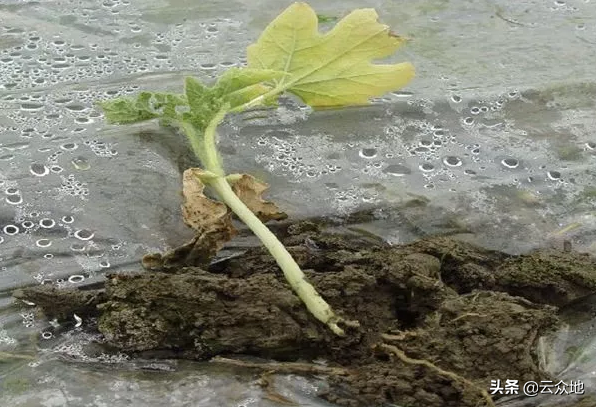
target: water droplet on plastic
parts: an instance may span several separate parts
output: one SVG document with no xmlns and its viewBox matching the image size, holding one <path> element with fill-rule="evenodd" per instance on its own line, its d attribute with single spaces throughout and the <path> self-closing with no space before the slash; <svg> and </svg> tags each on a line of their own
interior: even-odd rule
<svg viewBox="0 0 596 407">
<path fill-rule="evenodd" d="M 74 235 L 77 239 L 85 241 L 88 240 L 92 239 L 94 237 L 94 233 L 92 231 L 85 229 L 80 229 L 75 232 Z"/>
<path fill-rule="evenodd" d="M 30 171 L 33 175 L 41 177 L 47 175 L 50 171 L 45 165 L 37 163 L 33 163 L 30 167 Z"/>
<path fill-rule="evenodd" d="M 392 164 L 388 166 L 382 171 L 385 173 L 393 176 L 400 177 L 405 176 L 411 174 L 411 169 L 403 165 L 397 164 Z"/>
<path fill-rule="evenodd" d="M 371 159 L 377 156 L 377 149 L 373 148 L 364 148 L 359 151 L 359 156 L 363 158 L 370 159 Z"/>
<path fill-rule="evenodd" d="M 519 166 L 519 162 L 517 159 L 511 158 L 506 158 L 502 160 L 501 159 L 501 164 L 507 168 L 512 168 L 510 169 L 516 168 Z"/>
<path fill-rule="evenodd" d="M 55 225 L 55 221 L 52 219 L 48 218 L 44 218 L 40 220 L 39 223 L 42 228 L 51 228 Z"/>
<path fill-rule="evenodd" d="M 474 119 L 471 117 L 467 117 L 463 119 L 464 124 L 469 125 L 475 124 L 474 123 Z"/>
<path fill-rule="evenodd" d="M 41 337 L 46 340 L 51 339 L 53 336 L 52 332 L 48 331 L 45 331 L 41 333 Z"/>
<path fill-rule="evenodd" d="M 419 169 L 424 172 L 429 172 L 434 171 L 435 168 L 434 165 L 433 165 L 429 163 L 424 163 L 419 165 Z"/>
<path fill-rule="evenodd" d="M 21 109 L 27 111 L 37 111 L 42 109 L 44 105 L 39 103 L 22 103 L 21 105 Z"/>
<path fill-rule="evenodd" d="M 71 161 L 74 167 L 79 170 L 88 170 L 90 167 L 90 165 L 85 157 L 80 156 L 75 158 Z"/>
<path fill-rule="evenodd" d="M 70 247 L 71 250 L 77 252 L 81 252 L 85 250 L 85 245 L 78 243 L 73 243 Z"/>
<path fill-rule="evenodd" d="M 451 167 L 458 167 L 462 165 L 463 163 L 461 159 L 455 156 L 448 156 L 443 158 L 443 163 L 448 166 Z"/>
<path fill-rule="evenodd" d="M 82 275 L 72 275 L 68 278 L 68 282 L 75 284 L 83 282 L 85 279 L 86 278 Z"/>
<path fill-rule="evenodd" d="M 23 202 L 22 196 L 20 195 L 8 195 L 5 199 L 7 203 L 14 205 L 17 205 Z"/>
<path fill-rule="evenodd" d="M 39 247 L 43 247 L 43 248 L 51 246 L 52 243 L 51 240 L 47 239 L 40 239 L 36 241 L 36 245 Z"/>
<path fill-rule="evenodd" d="M 60 146 L 64 150 L 68 151 L 72 151 L 78 148 L 78 145 L 75 143 L 66 143 Z"/>
<path fill-rule="evenodd" d="M 15 225 L 6 225 L 3 229 L 4 233 L 11 236 L 19 233 L 19 228 Z"/>
<path fill-rule="evenodd" d="M 62 221 L 65 223 L 69 224 L 75 221 L 73 217 L 69 215 L 66 215 L 62 217 Z"/>
</svg>

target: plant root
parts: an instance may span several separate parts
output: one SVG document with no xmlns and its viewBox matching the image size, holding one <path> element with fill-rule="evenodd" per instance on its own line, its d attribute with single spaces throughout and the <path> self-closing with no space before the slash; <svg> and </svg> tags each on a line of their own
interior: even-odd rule
<svg viewBox="0 0 596 407">
<path fill-rule="evenodd" d="M 486 407 L 496 407 L 494 402 L 486 390 L 479 387 L 469 380 L 455 373 L 443 369 L 437 366 L 428 360 L 411 358 L 406 355 L 404 351 L 393 345 L 382 343 L 375 346 L 375 347 L 380 348 L 398 357 L 403 362 L 407 364 L 419 365 L 424 366 L 436 372 L 437 373 L 454 381 L 462 384 L 466 387 L 470 388 L 479 393 L 486 402 Z M 393 339 L 391 335 L 382 335 L 383 338 L 389 340 Z"/>
<path fill-rule="evenodd" d="M 209 362 L 229 365 L 238 367 L 253 368 L 264 370 L 269 373 L 285 373 L 308 374 L 321 375 L 346 376 L 352 373 L 348 369 L 337 367 L 332 367 L 310 363 L 288 362 L 252 362 L 216 356 L 209 361 Z"/>
</svg>

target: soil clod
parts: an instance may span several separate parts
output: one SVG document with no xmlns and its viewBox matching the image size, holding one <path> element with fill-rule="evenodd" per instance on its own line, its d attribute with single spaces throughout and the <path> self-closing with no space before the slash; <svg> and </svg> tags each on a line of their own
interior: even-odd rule
<svg viewBox="0 0 596 407">
<path fill-rule="evenodd" d="M 331 388 L 322 397 L 341 406 L 370 406 L 391 404 L 426 407 L 463 407 L 494 406 L 495 400 L 487 393 L 492 379 L 555 380 L 539 368 L 535 351 L 538 338 L 559 327 L 558 308 L 596 291 L 596 262 L 592 257 L 568 251 L 544 250 L 518 256 L 487 250 L 445 237 L 435 237 L 400 246 L 374 244 L 359 237 L 321 232 L 315 225 L 306 222 L 289 225 L 277 233 L 316 289 L 345 320 L 360 320 L 360 326 L 346 327 L 347 336 L 340 338 L 311 316 L 289 287 L 272 257 L 261 247 L 247 249 L 245 253 L 211 266 L 189 264 L 188 252 L 184 252 L 186 267 L 171 268 L 177 262 L 152 263 L 152 271 L 109 275 L 104 290 L 87 291 L 78 297 L 68 290 L 38 288 L 19 291 L 18 297 L 37 303 L 50 317 L 63 317 L 74 311 L 98 317 L 98 328 L 111 347 L 138 356 L 209 360 L 271 372 L 288 372 L 326 376 Z M 229 358 L 233 355 L 247 355 L 277 360 L 262 364 Z M 317 358 L 327 361 L 325 366 L 310 363 Z M 63 308 L 69 298 L 73 309 Z"/>
</svg>

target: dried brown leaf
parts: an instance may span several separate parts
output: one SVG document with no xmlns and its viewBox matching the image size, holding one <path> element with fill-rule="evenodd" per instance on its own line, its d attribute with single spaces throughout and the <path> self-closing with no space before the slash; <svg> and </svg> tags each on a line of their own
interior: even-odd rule
<svg viewBox="0 0 596 407">
<path fill-rule="evenodd" d="M 204 175 L 204 171 L 199 168 L 189 168 L 183 172 L 183 192 L 184 202 L 182 206 L 182 210 L 184 222 L 200 234 L 208 231 L 232 228 L 229 209 L 224 203 L 210 199 L 204 195 L 204 191 L 205 185 L 201 182 L 200 177 Z"/>
<path fill-rule="evenodd" d="M 242 201 L 262 222 L 266 222 L 270 220 L 282 220 L 287 218 L 287 214 L 283 212 L 272 202 L 266 201 L 262 198 L 262 194 L 269 188 L 269 185 L 256 179 L 252 176 L 247 174 L 239 174 L 228 178 L 233 190 Z"/>
<path fill-rule="evenodd" d="M 204 194 L 205 184 L 200 180 L 210 174 L 199 168 L 189 168 L 183 174 L 183 193 L 184 201 L 181 207 L 184 222 L 198 233 L 192 240 L 163 254 L 158 253 L 146 255 L 143 259 L 142 264 L 146 269 L 155 270 L 175 270 L 181 267 L 188 266 L 207 267 L 218 251 L 237 234 L 237 230 L 233 227 L 231 218 L 232 213 L 224 203 L 210 199 Z M 233 190 L 238 196 L 261 221 L 286 219 L 287 215 L 279 210 L 275 204 L 262 199 L 261 195 L 269 186 L 248 175 L 244 174 L 232 176 L 228 178 Z"/>
<path fill-rule="evenodd" d="M 145 255 L 142 260 L 142 264 L 144 268 L 149 270 L 176 271 L 181 267 L 194 266 L 206 268 L 211 262 L 213 258 L 225 243 L 230 240 L 236 233 L 236 229 L 231 229 L 211 230 L 199 235 L 198 234 L 189 241 L 180 246 L 170 250 L 163 254 L 157 253 Z"/>
<path fill-rule="evenodd" d="M 181 207 L 184 222 L 197 232 L 196 236 L 188 242 L 163 254 L 151 254 L 143 257 L 143 266 L 148 269 L 174 269 L 186 266 L 193 266 L 206 267 L 223 245 L 234 237 L 237 232 L 231 222 L 231 213 L 225 204 L 208 198 L 204 193 L 205 184 L 200 180 L 206 173 L 199 168 L 189 168 L 183 174 L 183 192 L 184 202 Z"/>
</svg>

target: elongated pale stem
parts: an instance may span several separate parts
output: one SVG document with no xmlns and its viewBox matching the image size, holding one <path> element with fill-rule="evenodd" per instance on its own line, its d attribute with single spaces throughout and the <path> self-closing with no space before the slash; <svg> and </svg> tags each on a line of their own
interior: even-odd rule
<svg viewBox="0 0 596 407">
<path fill-rule="evenodd" d="M 229 111 L 236 111 L 226 104 L 215 114 L 202 134 L 196 131 L 192 124 L 183 122 L 179 124 L 190 140 L 192 148 L 203 164 L 205 170 L 215 176 L 200 180 L 213 188 L 220 198 L 255 234 L 272 255 L 283 272 L 286 279 L 291 287 L 315 318 L 326 324 L 336 335 L 344 335 L 344 331 L 337 325 L 340 321 L 350 326 L 359 326 L 356 321 L 345 321 L 335 315 L 331 308 L 306 279 L 304 274 L 298 265 L 280 241 L 242 201 L 234 192 L 226 179 L 216 145 L 217 137 L 216 129 Z M 279 86 L 243 105 L 243 109 L 261 104 L 265 99 L 283 91 L 283 87 Z"/>
<path fill-rule="evenodd" d="M 224 177 L 218 177 L 209 181 L 209 185 L 214 189 L 221 199 L 255 234 L 272 255 L 283 272 L 286 279 L 294 291 L 304 303 L 309 311 L 319 320 L 327 325 L 336 334 L 343 335 L 344 331 L 336 324 L 341 320 L 334 313 L 330 307 L 310 283 L 306 281 L 304 273 L 280 241 L 236 195 Z"/>
</svg>

